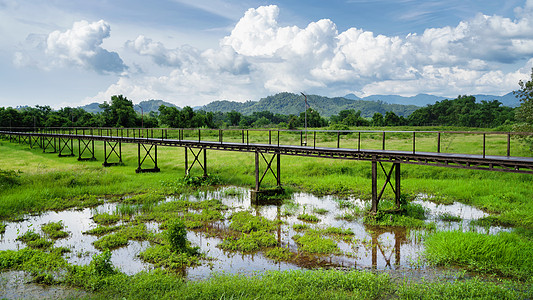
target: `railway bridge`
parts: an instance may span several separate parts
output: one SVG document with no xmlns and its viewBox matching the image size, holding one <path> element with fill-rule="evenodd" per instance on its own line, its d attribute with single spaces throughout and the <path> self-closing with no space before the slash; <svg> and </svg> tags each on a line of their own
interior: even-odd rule
<svg viewBox="0 0 533 300">
<path fill-rule="evenodd" d="M 401 193 L 401 164 L 410 164 L 504 172 L 533 174 L 533 156 L 521 148 L 518 139 L 533 137 L 533 133 L 507 132 L 435 131 L 378 131 L 281 130 L 203 129 L 120 128 L 0 128 L 0 137 L 11 142 L 27 144 L 32 148 L 40 147 L 44 153 L 56 153 L 60 156 L 78 156 L 78 160 L 95 160 L 95 141 L 103 143 L 104 160 L 102 165 L 107 167 L 122 163 L 122 143 L 137 144 L 137 172 L 160 172 L 158 165 L 157 147 L 184 147 L 185 155 L 185 175 L 189 175 L 192 168 L 197 165 L 203 170 L 203 174 L 207 177 L 207 151 L 231 151 L 255 153 L 255 186 L 251 196 L 261 193 L 261 184 L 266 175 L 273 175 L 277 186 L 281 188 L 281 155 L 287 155 L 349 160 L 370 161 L 372 173 L 372 201 L 371 212 L 377 213 L 379 202 L 388 185 L 395 195 L 396 204 L 399 208 Z M 385 183 L 378 189 L 378 170 L 385 173 Z"/>
</svg>

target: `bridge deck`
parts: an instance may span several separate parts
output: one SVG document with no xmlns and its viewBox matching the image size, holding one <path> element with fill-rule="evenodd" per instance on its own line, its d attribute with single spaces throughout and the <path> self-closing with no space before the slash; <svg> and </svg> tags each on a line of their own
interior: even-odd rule
<svg viewBox="0 0 533 300">
<path fill-rule="evenodd" d="M 158 138 L 129 137 L 102 135 L 92 135 L 21 132 L 10 132 L 2 131 L 0 133 L 27 136 L 59 137 L 64 138 L 101 141 L 148 144 L 164 146 L 199 148 L 214 150 L 249 152 L 277 153 L 285 155 L 316 157 L 351 160 L 390 162 L 447 167 L 497 171 L 533 174 L 533 157 L 504 156 L 446 153 L 410 151 L 361 149 L 322 147 L 272 144 L 224 142 L 193 140 Z"/>
</svg>

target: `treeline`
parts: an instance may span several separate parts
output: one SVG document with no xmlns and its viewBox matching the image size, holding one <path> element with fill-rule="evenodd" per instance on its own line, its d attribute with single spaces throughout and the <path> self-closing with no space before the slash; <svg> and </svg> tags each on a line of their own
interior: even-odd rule
<svg viewBox="0 0 533 300">
<path fill-rule="evenodd" d="M 477 104 L 473 96 L 461 96 L 453 100 L 444 100 L 418 109 L 407 117 L 400 116 L 390 110 L 383 115 L 377 111 L 371 118 L 363 117 L 360 110 L 350 109 L 343 110 L 327 119 L 321 116 L 318 111 L 310 107 L 307 111 L 307 117 L 304 111 L 297 115 L 293 114 L 285 115 L 268 111 L 254 112 L 248 116 L 236 111 L 224 112 L 207 112 L 203 110 L 194 110 L 190 107 L 179 108 L 162 105 L 157 110 L 144 115 L 135 112 L 133 102 L 121 95 L 111 97 L 111 101 L 100 104 L 101 112 L 97 113 L 90 113 L 81 108 L 74 108 L 66 107 L 59 110 L 53 110 L 48 106 L 25 107 L 18 109 L 10 108 L 0 108 L 0 127 L 143 127 L 148 128 L 161 127 L 184 128 L 225 128 L 229 127 L 248 128 L 257 128 L 272 127 L 292 129 L 304 127 L 307 118 L 307 127 L 318 128 L 330 126 L 334 129 L 345 129 L 356 126 L 397 126 L 408 125 L 413 126 L 436 125 L 441 126 L 494 127 L 515 122 L 515 109 L 503 106 L 499 101 L 482 101 Z"/>
</svg>

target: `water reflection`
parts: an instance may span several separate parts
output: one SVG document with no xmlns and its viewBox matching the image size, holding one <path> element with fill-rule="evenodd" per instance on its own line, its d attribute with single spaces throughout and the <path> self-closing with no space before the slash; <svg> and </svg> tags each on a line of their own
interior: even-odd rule
<svg viewBox="0 0 533 300">
<path fill-rule="evenodd" d="M 212 223 L 202 229 L 189 231 L 187 236 L 193 245 L 198 246 L 212 259 L 199 266 L 185 270 L 187 278 L 195 279 L 208 277 L 215 273 L 251 273 L 269 270 L 283 270 L 322 267 L 326 268 L 365 269 L 402 271 L 425 268 L 419 262 L 423 247 L 421 242 L 424 232 L 399 228 L 369 226 L 363 224 L 361 216 L 350 221 L 339 218 L 340 215 L 363 209 L 366 203 L 360 199 L 354 198 L 339 199 L 333 196 L 319 197 L 304 193 L 295 193 L 286 204 L 251 206 L 248 189 L 233 187 L 227 187 L 214 191 L 203 192 L 188 196 L 170 197 L 165 201 L 174 201 L 185 198 L 191 201 L 199 201 L 209 199 L 220 199 L 229 209 L 225 214 L 226 219 Z M 94 209 L 70 210 L 59 212 L 49 212 L 36 216 L 27 216 L 24 221 L 7 223 L 6 233 L 0 237 L 0 250 L 17 250 L 26 246 L 15 239 L 30 229 L 39 232 L 41 225 L 50 222 L 62 221 L 70 234 L 68 238 L 57 240 L 54 245 L 72 248 L 72 253 L 68 254 L 67 259 L 72 264 L 84 265 L 90 262 L 94 254 L 101 253 L 91 244 L 99 238 L 81 233 L 97 226 L 91 217 L 97 213 L 114 213 L 117 204 L 107 203 Z M 282 221 L 275 231 L 275 236 L 280 246 L 288 249 L 297 254 L 293 260 L 288 262 L 277 262 L 268 258 L 261 252 L 247 254 L 225 251 L 217 247 L 230 222 L 228 218 L 231 214 L 243 210 L 251 211 L 254 215 Z M 313 213 L 321 219 L 316 223 L 307 223 L 311 228 L 319 230 L 332 226 L 352 231 L 354 235 L 347 238 L 324 237 L 334 239 L 342 254 L 332 255 L 324 255 L 312 254 L 301 251 L 293 239 L 294 235 L 303 233 L 295 231 L 292 225 L 305 223 L 297 218 L 302 213 Z M 421 196 L 414 202 L 427 208 L 427 222 L 435 222 L 440 230 L 452 230 L 459 229 L 495 233 L 504 229 L 496 227 L 487 229 L 468 226 L 471 221 L 486 216 L 486 213 L 463 204 L 439 205 L 429 202 Z M 150 264 L 145 263 L 138 258 L 138 254 L 150 246 L 149 242 L 130 241 L 127 246 L 112 251 L 112 263 L 128 275 L 153 268 Z M 447 222 L 439 220 L 439 215 L 446 212 L 461 217 L 461 222 Z M 159 231 L 159 223 L 149 222 L 146 227 L 155 232 Z"/>
</svg>

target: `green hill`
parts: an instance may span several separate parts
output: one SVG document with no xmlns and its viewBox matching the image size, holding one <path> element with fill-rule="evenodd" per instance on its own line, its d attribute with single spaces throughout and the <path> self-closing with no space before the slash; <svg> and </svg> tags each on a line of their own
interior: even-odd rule
<svg viewBox="0 0 533 300">
<path fill-rule="evenodd" d="M 277 113 L 287 115 L 289 114 L 298 115 L 305 110 L 304 97 L 301 95 L 285 92 L 263 98 L 257 102 L 249 101 L 243 103 L 231 101 L 216 101 L 199 108 L 206 111 L 217 112 L 228 112 L 234 110 L 245 115 L 249 115 L 255 112 L 264 111 L 269 111 L 277 115 Z M 332 98 L 315 95 L 308 95 L 308 102 L 309 106 L 319 112 L 321 116 L 327 117 L 338 114 L 342 110 L 350 109 L 361 110 L 361 116 L 366 117 L 372 117 L 374 113 L 378 112 L 384 114 L 388 111 L 392 111 L 396 114 L 406 117 L 420 107 L 413 105 L 409 105 L 391 104 L 380 101 L 354 100 L 338 97 Z"/>
</svg>

